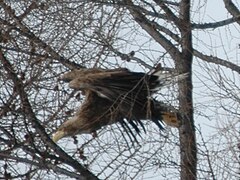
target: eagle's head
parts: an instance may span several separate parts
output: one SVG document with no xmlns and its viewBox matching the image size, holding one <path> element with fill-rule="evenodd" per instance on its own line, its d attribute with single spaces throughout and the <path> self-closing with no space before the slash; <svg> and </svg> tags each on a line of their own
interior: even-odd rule
<svg viewBox="0 0 240 180">
<path fill-rule="evenodd" d="M 59 130 L 53 134 L 52 139 L 55 143 L 62 138 L 66 136 L 67 136 L 65 131 L 64 130 L 60 130 L 59 132 Z"/>
<path fill-rule="evenodd" d="M 59 140 L 65 137 L 73 136 L 79 134 L 89 134 L 98 129 L 100 128 L 95 128 L 95 126 L 91 127 L 91 126 L 89 127 L 84 118 L 78 114 L 77 114 L 62 124 L 54 134 L 53 132 L 52 139 L 55 143 Z"/>
<path fill-rule="evenodd" d="M 63 123 L 53 135 L 52 138 L 53 141 L 56 142 L 61 139 L 68 136 L 72 136 L 72 135 L 76 134 L 75 131 L 76 130 L 72 127 L 74 127 L 74 123 L 72 119 L 70 119 Z"/>
<path fill-rule="evenodd" d="M 52 140 L 55 142 L 56 142 L 61 139 L 65 137 L 73 136 L 77 134 L 87 133 L 82 129 L 84 129 L 81 125 L 81 121 L 78 116 L 75 116 L 73 117 L 62 124 L 58 129 L 52 136 Z"/>
</svg>

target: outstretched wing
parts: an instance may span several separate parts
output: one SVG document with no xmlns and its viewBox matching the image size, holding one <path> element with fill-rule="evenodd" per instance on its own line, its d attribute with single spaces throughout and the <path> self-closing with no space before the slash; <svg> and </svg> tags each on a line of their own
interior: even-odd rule
<svg viewBox="0 0 240 180">
<path fill-rule="evenodd" d="M 132 98 L 137 95 L 139 96 L 146 97 L 150 95 L 151 91 L 159 85 L 158 81 L 157 83 L 158 76 L 152 75 L 148 75 L 144 73 L 135 72 L 131 72 L 126 69 L 106 70 L 92 69 L 84 70 L 75 70 L 64 75 L 63 75 L 61 79 L 66 81 L 70 81 L 69 86 L 74 89 L 82 90 L 86 89 L 91 90 L 95 92 L 101 96 L 110 100 L 115 101 L 116 99 L 125 97 L 130 98 L 132 95 Z M 132 101 L 133 99 L 128 99 Z"/>
<path fill-rule="evenodd" d="M 74 70 L 63 75 L 60 79 L 70 83 L 68 84 L 71 88 L 79 90 L 89 89 L 97 93 L 101 96 L 109 99 L 114 100 L 121 95 L 129 93 L 133 94 L 137 94 L 141 91 L 141 95 L 146 97 L 152 95 L 150 94 L 160 89 L 165 86 L 183 79 L 188 75 L 186 74 L 177 74 L 169 73 L 161 71 L 154 72 L 153 74 L 149 74 L 140 72 L 131 72 L 125 68 L 111 69 L 109 70 L 92 68 L 90 69 L 82 69 Z"/>
</svg>

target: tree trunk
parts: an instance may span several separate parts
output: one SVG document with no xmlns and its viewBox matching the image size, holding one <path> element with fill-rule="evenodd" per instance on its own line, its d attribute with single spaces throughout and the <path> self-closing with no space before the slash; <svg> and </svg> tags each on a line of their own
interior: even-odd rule
<svg viewBox="0 0 240 180">
<path fill-rule="evenodd" d="M 188 72 L 189 74 L 188 78 L 183 82 L 179 83 L 179 102 L 180 110 L 183 115 L 181 121 L 181 125 L 179 129 L 180 144 L 181 162 L 181 180 L 195 180 L 196 178 L 197 154 L 196 156 L 197 150 L 196 145 L 195 130 L 193 116 L 192 88 L 191 71 L 192 73 L 192 61 L 193 55 L 192 38 L 190 18 L 190 0 L 182 0 L 180 7 L 180 15 L 181 25 L 180 29 L 181 33 L 182 57 L 176 60 L 176 67 L 180 73 Z"/>
</svg>

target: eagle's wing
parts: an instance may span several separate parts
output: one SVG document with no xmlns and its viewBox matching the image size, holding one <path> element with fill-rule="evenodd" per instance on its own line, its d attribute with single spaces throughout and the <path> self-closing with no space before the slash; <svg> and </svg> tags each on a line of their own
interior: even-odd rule
<svg viewBox="0 0 240 180">
<path fill-rule="evenodd" d="M 70 81 L 69 86 L 74 89 L 81 90 L 87 89 L 95 92 L 101 96 L 110 100 L 114 101 L 121 96 L 128 94 L 135 95 L 141 92 L 141 96 L 146 97 L 148 92 L 157 86 L 156 82 L 157 76 L 150 76 L 144 73 L 131 72 L 126 69 L 116 69 L 115 71 L 111 70 L 100 70 L 96 71 L 94 68 L 91 72 L 88 68 L 88 70 L 76 70 L 72 72 L 69 72 L 63 75 L 61 79 L 66 81 Z"/>
<path fill-rule="evenodd" d="M 152 93 L 169 84 L 180 80 L 185 78 L 188 74 L 175 74 L 158 71 L 152 74 L 148 74 L 140 72 L 130 72 L 127 68 L 110 69 L 110 70 L 91 68 L 93 69 L 84 69 L 74 70 L 63 75 L 60 79 L 69 82 L 69 86 L 74 89 L 81 90 L 88 89 L 93 91 L 97 93 L 101 96 L 109 99 L 110 100 L 114 100 L 120 96 L 128 94 L 135 95 L 140 95 L 144 97 L 150 96 Z M 141 94 L 138 93 L 141 92 Z"/>
</svg>

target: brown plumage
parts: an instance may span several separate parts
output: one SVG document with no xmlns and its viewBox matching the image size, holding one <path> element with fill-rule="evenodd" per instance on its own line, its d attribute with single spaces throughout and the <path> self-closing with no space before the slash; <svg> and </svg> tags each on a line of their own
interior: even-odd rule
<svg viewBox="0 0 240 180">
<path fill-rule="evenodd" d="M 74 70 L 63 75 L 60 79 L 66 82 L 69 82 L 69 87 L 74 89 L 83 91 L 85 94 L 85 100 L 74 116 L 61 125 L 53 136 L 55 142 L 64 137 L 68 136 L 72 136 L 77 134 L 90 133 L 94 132 L 104 126 L 119 122 L 123 127 L 130 138 L 136 139 L 135 133 L 132 131 L 132 127 L 139 135 L 140 131 L 140 127 L 145 131 L 142 121 L 148 119 L 152 121 L 161 129 L 163 129 L 162 122 L 163 121 L 167 124 L 177 127 L 178 123 L 177 119 L 178 113 L 170 111 L 169 107 L 162 102 L 152 99 L 151 95 L 163 86 L 172 82 L 176 82 L 186 77 L 186 74 L 178 75 L 171 75 L 168 73 L 163 73 L 159 71 L 152 74 L 141 73 L 137 72 L 131 72 L 127 69 L 122 68 L 109 70 L 92 68 L 93 69 L 84 69 Z"/>
</svg>

